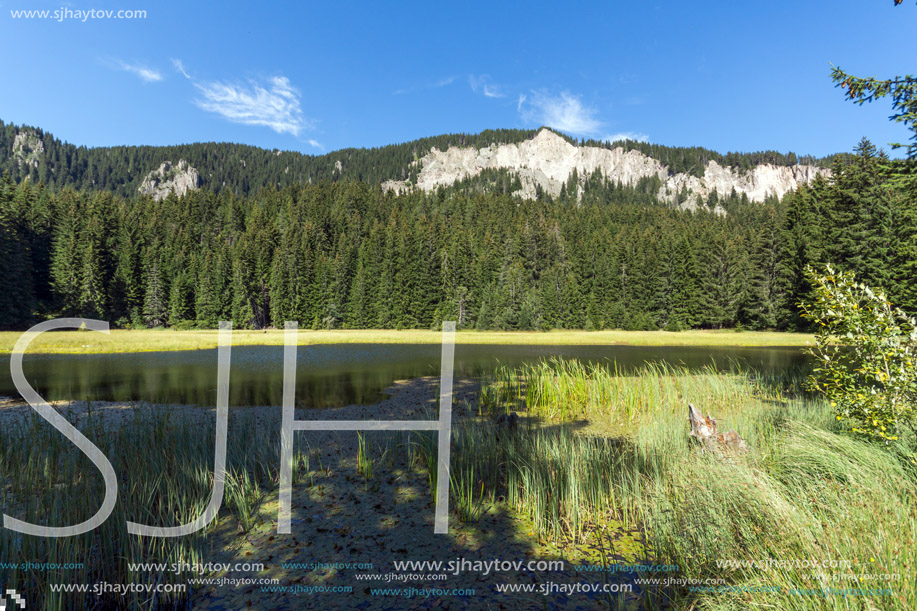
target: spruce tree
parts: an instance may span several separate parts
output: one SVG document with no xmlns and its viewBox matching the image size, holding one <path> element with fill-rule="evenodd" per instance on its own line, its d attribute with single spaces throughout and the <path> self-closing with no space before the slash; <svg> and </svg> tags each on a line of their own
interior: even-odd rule
<svg viewBox="0 0 917 611">
<path fill-rule="evenodd" d="M 168 319 L 168 315 L 166 297 L 166 291 L 161 276 L 158 262 L 154 262 L 150 265 L 146 281 L 143 314 L 143 319 L 147 327 L 153 328 L 165 326 Z"/>
</svg>

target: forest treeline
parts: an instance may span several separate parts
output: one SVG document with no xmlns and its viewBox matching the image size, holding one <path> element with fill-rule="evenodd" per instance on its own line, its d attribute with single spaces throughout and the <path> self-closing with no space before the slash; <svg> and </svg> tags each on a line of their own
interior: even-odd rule
<svg viewBox="0 0 917 611">
<path fill-rule="evenodd" d="M 198 171 L 204 186 L 214 191 L 227 189 L 237 196 L 248 195 L 266 186 L 281 188 L 291 185 L 349 180 L 377 184 L 391 179 L 400 180 L 415 178 L 420 168 L 410 165 L 435 147 L 442 151 L 454 146 L 483 148 L 490 145 L 519 143 L 534 136 L 538 130 L 505 129 L 484 131 L 477 134 L 446 134 L 378 148 L 348 148 L 316 156 L 289 151 L 270 150 L 234 143 L 197 143 L 163 147 L 145 146 L 83 147 L 63 142 L 44 130 L 0 122 L 0 174 L 6 171 L 17 184 L 27 178 L 52 190 L 64 188 L 106 190 L 125 197 L 135 197 L 145 176 L 165 161 L 177 162 L 183 158 Z M 578 140 L 559 134 L 573 144 L 611 148 L 618 146 L 638 150 L 668 165 L 671 173 L 686 172 L 701 176 L 708 160 L 715 160 L 721 164 L 747 170 L 762 162 L 783 165 L 802 163 L 827 166 L 833 158 L 798 157 L 792 153 L 767 152 L 722 154 L 699 147 L 671 147 L 632 141 L 613 143 Z M 14 152 L 16 137 L 21 134 L 31 136 L 27 141 Z"/>
<path fill-rule="evenodd" d="M 723 166 L 732 168 L 745 173 L 758 165 L 769 164 L 780 166 L 791 166 L 799 164 L 828 168 L 835 162 L 843 158 L 848 154 L 840 153 L 823 157 L 808 155 L 797 155 L 793 152 L 783 153 L 776 151 L 763 151 L 747 153 L 731 152 L 723 154 L 703 147 L 673 147 L 634 140 L 627 140 L 611 142 L 590 140 L 582 140 L 576 144 L 612 149 L 620 147 L 627 151 L 636 150 L 659 161 L 667 166 L 670 174 L 684 173 L 703 178 L 707 163 L 713 161 Z"/>
<path fill-rule="evenodd" d="M 687 212 L 656 202 L 651 184 L 631 189 L 590 176 L 580 201 L 566 195 L 525 202 L 504 193 L 508 177 L 499 173 L 432 193 L 391 194 L 365 182 L 347 181 L 272 187 L 241 197 L 228 190 L 204 189 L 157 202 L 149 198 L 126 198 L 101 190 L 50 189 L 30 180 L 17 183 L 7 174 L 0 181 L 0 327 L 18 329 L 47 316 L 76 315 L 105 320 L 123 327 L 213 327 L 224 318 L 241 328 L 279 327 L 287 319 L 313 328 L 431 328 L 443 320 L 457 320 L 461 327 L 486 329 L 611 328 L 638 329 L 726 328 L 730 327 L 795 329 L 803 325 L 795 306 L 808 290 L 803 273 L 806 264 L 830 262 L 855 271 L 870 285 L 884 287 L 897 304 L 917 312 L 917 193 L 914 164 L 888 160 L 864 140 L 853 155 L 835 162 L 833 179 L 820 179 L 781 200 L 755 204 L 734 196 L 717 199 L 729 213 Z"/>
</svg>

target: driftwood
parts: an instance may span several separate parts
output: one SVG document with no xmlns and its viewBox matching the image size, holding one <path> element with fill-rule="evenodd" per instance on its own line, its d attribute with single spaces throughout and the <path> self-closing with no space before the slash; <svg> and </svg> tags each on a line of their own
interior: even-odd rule
<svg viewBox="0 0 917 611">
<path fill-rule="evenodd" d="M 716 452 L 726 452 L 741 453 L 748 450 L 745 441 L 734 429 L 724 433 L 718 433 L 716 419 L 704 416 L 693 404 L 689 404 L 689 420 L 691 424 L 691 431 L 690 436 L 695 438 L 703 445 L 704 449 Z"/>
</svg>

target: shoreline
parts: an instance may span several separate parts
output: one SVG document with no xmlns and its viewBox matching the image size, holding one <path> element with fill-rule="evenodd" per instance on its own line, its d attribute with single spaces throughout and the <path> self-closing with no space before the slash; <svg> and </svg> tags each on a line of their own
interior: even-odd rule
<svg viewBox="0 0 917 611">
<path fill-rule="evenodd" d="M 421 376 L 415 378 L 396 380 L 382 390 L 382 399 L 366 404 L 354 403 L 333 407 L 309 408 L 295 407 L 295 420 L 364 420 L 377 419 L 410 420 L 437 419 L 438 409 L 436 390 L 439 376 Z M 157 403 L 145 401 L 109 401 L 58 400 L 46 402 L 79 429 L 93 421 L 108 431 L 116 431 L 132 421 L 142 424 L 141 419 L 165 415 L 178 421 L 213 422 L 217 409 L 212 405 Z M 282 407 L 278 405 L 236 406 L 229 404 L 229 425 L 244 425 L 249 418 L 258 426 L 265 426 L 278 430 L 281 423 Z M 11 429 L 30 424 L 33 418 L 43 426 L 48 423 L 27 403 L 19 397 L 0 396 L 0 425 Z M 473 416 L 475 411 L 468 408 L 469 403 L 478 401 L 479 380 L 457 377 L 454 382 L 453 411 L 457 419 Z M 337 438 L 350 431 L 321 431 L 308 432 L 313 441 L 320 440 L 326 444 L 330 438 Z M 356 435 L 344 445 L 346 450 L 357 453 Z"/>
<path fill-rule="evenodd" d="M 491 331 L 461 330 L 454 335 L 456 344 L 477 345 L 605 345 L 667 347 L 803 347 L 815 340 L 812 334 L 768 331 L 698 330 L 676 332 L 666 331 L 627 331 L 615 330 L 593 331 L 571 330 L 535 331 Z M 169 329 L 135 330 L 116 329 L 107 334 L 85 331 L 58 331 L 40 334 L 28 347 L 29 354 L 99 354 L 182 351 L 216 349 L 218 330 L 173 330 Z M 298 345 L 357 344 L 439 344 L 443 338 L 440 332 L 431 330 L 299 330 Z M 233 346 L 283 346 L 285 331 L 277 329 L 259 330 L 233 330 Z M 25 331 L 1 331 L 0 336 L 0 356 L 11 354 L 16 343 Z"/>
<path fill-rule="evenodd" d="M 311 408 L 295 407 L 296 420 L 366 420 L 371 418 L 398 419 L 421 419 L 428 415 L 435 421 L 438 408 L 436 401 L 435 388 L 439 378 L 435 376 L 422 376 L 416 378 L 397 380 L 382 390 L 383 399 L 367 404 L 351 404 L 335 407 Z M 57 400 L 46 403 L 73 422 L 83 422 L 89 417 L 98 418 L 106 428 L 123 426 L 141 410 L 144 414 L 167 413 L 172 417 L 193 419 L 214 418 L 216 409 L 213 405 L 155 403 L 144 401 L 109 401 Z M 26 402 L 19 398 L 0 396 L 0 425 L 9 426 L 25 422 L 32 417 L 44 421 Z M 241 417 L 253 417 L 259 422 L 268 422 L 279 426 L 282 407 L 273 405 L 243 406 L 229 405 L 230 423 Z M 457 407 L 459 402 L 476 396 L 478 384 L 476 380 L 457 378 L 455 383 L 453 410 L 468 416 Z M 309 433 L 331 433 L 330 430 Z"/>
</svg>

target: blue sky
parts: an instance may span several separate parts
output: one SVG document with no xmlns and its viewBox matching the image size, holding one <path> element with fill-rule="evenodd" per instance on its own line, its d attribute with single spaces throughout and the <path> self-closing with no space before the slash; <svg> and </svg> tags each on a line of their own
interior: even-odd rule
<svg viewBox="0 0 917 611">
<path fill-rule="evenodd" d="M 891 110 L 888 101 L 860 107 L 845 101 L 828 77 L 831 62 L 855 74 L 887 76 L 917 71 L 917 8 L 910 2 L 847 0 L 831 2 L 607 2 L 561 4 L 556 2 L 380 2 L 214 3 L 0 0 L 0 53 L 4 59 L 0 120 L 37 125 L 68 141 L 89 146 L 227 141 L 314 153 L 354 146 L 378 146 L 435 134 L 550 125 L 576 136 L 602 138 L 625 134 L 668 145 L 707 147 L 724 152 L 772 149 L 820 155 L 850 150 L 863 135 L 880 146 L 909 138 L 906 128 L 888 121 Z M 90 11 L 146 10 L 144 19 L 13 19 L 11 10 Z"/>
</svg>

